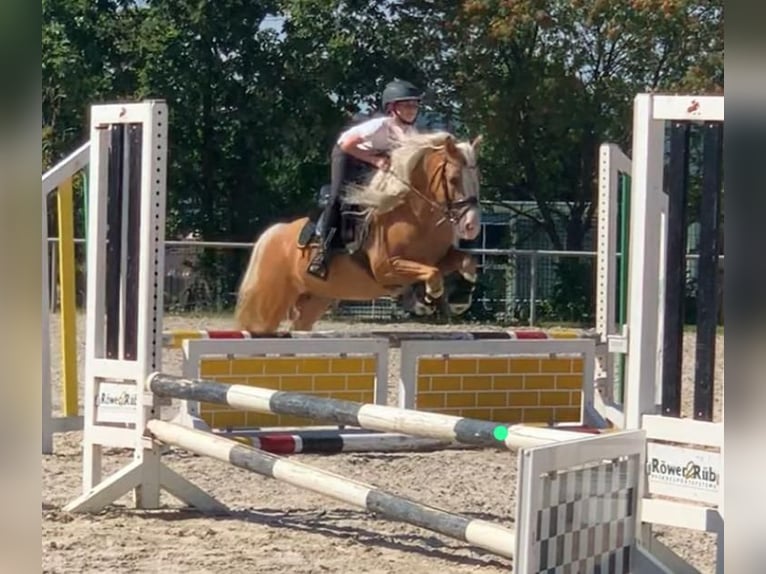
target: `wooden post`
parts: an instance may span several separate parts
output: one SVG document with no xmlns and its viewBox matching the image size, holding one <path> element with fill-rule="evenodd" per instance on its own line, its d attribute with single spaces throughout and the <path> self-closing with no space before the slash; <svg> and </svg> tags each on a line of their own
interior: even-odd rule
<svg viewBox="0 0 766 574">
<path fill-rule="evenodd" d="M 58 186 L 57 198 L 58 214 L 58 237 L 61 319 L 61 325 L 62 395 L 62 409 L 64 416 L 77 416 L 79 411 L 78 398 L 77 351 L 76 345 L 77 337 L 76 312 L 75 271 L 73 216 L 73 193 L 72 178 L 68 179 Z"/>
</svg>

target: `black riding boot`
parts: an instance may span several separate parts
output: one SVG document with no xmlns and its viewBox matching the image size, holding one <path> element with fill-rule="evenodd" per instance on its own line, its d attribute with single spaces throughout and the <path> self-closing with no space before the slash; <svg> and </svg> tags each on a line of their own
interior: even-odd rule
<svg viewBox="0 0 766 574">
<path fill-rule="evenodd" d="M 318 240 L 318 248 L 317 252 L 311 261 L 307 270 L 310 274 L 322 279 L 326 279 L 331 256 L 330 245 L 336 231 L 336 218 L 337 211 L 336 206 L 336 202 L 331 200 L 326 206 L 317 223 L 316 233 Z"/>
<path fill-rule="evenodd" d="M 317 253 L 309 264 L 308 272 L 313 275 L 322 279 L 326 278 L 331 257 L 330 244 L 337 229 L 339 221 L 339 204 L 340 190 L 346 175 L 349 156 L 336 145 L 332 150 L 331 161 L 331 184 L 329 196 L 323 212 L 318 221 L 316 231 L 319 241 L 319 245 Z"/>
</svg>

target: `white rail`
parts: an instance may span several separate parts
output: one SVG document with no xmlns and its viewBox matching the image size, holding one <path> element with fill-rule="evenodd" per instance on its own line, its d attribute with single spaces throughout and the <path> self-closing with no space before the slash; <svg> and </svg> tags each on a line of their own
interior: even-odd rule
<svg viewBox="0 0 766 574">
<path fill-rule="evenodd" d="M 42 175 L 42 192 L 44 198 L 63 182 L 70 178 L 76 173 L 88 165 L 90 157 L 90 142 L 88 141 L 75 151 L 54 166 Z"/>
</svg>

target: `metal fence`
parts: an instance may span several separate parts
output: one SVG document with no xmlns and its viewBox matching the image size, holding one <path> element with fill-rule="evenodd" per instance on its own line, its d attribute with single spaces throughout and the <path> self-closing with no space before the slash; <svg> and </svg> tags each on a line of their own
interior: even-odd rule
<svg viewBox="0 0 766 574">
<path fill-rule="evenodd" d="M 472 320 L 534 325 L 544 322 L 572 323 L 592 325 L 595 312 L 595 294 L 596 252 L 519 249 L 467 249 L 479 259 L 479 280 L 472 307 L 465 317 Z M 167 240 L 166 245 L 165 282 L 165 310 L 169 312 L 201 312 L 224 313 L 233 310 L 238 283 L 247 263 L 252 243 Z M 382 298 L 371 302 L 340 301 L 331 311 L 331 316 L 375 320 L 397 320 L 407 315 L 394 299 Z M 84 309 L 86 280 L 84 240 L 75 240 L 77 305 Z M 52 237 L 49 241 L 51 300 L 52 309 L 57 307 L 57 239 Z"/>
</svg>

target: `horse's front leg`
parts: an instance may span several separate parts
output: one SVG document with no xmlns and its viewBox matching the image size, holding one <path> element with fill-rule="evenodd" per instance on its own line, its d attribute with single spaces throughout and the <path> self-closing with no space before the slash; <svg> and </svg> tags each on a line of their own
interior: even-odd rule
<svg viewBox="0 0 766 574">
<path fill-rule="evenodd" d="M 450 247 L 449 251 L 439 263 L 438 267 L 441 273 L 445 277 L 454 272 L 458 272 L 463 278 L 471 283 L 475 283 L 477 279 L 477 262 L 469 253 Z"/>
<path fill-rule="evenodd" d="M 445 303 L 452 315 L 462 315 L 471 307 L 478 277 L 476 259 L 469 254 L 452 247 L 439 264 L 439 268 L 448 283 Z M 452 273 L 457 273 L 457 277 L 449 278 Z"/>
<path fill-rule="evenodd" d="M 393 257 L 381 265 L 373 269 L 376 280 L 381 283 L 392 285 L 408 285 L 414 283 L 421 282 L 425 284 L 426 297 L 433 302 L 444 294 L 444 282 L 442 272 L 437 267 L 398 257 Z"/>
</svg>

